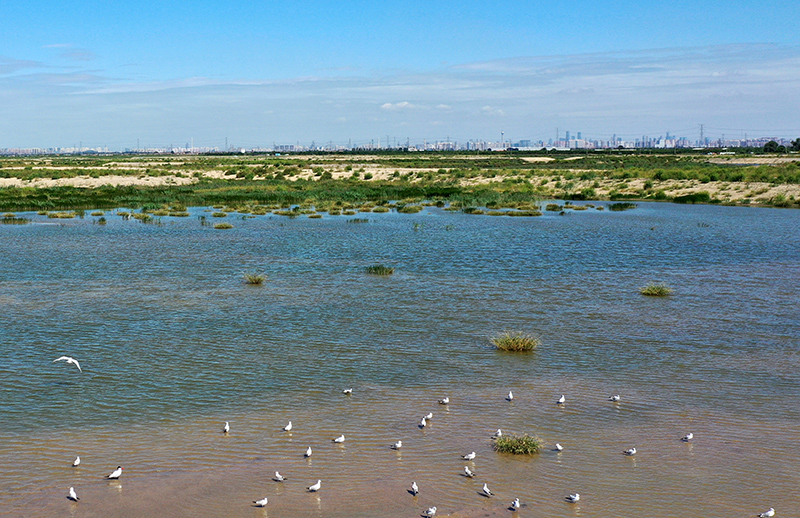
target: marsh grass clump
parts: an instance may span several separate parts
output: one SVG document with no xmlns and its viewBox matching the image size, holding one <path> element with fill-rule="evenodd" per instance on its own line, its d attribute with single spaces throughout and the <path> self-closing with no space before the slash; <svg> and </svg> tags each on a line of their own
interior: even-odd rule
<svg viewBox="0 0 800 518">
<path fill-rule="evenodd" d="M 558 212 L 563 210 L 563 207 L 557 204 L 553 203 L 546 205 L 545 210 L 548 211 L 554 212 Z"/>
<path fill-rule="evenodd" d="M 308 215 L 308 218 L 311 219 L 318 219 L 322 218 L 322 215 L 318 213 L 315 213 Z"/>
<path fill-rule="evenodd" d="M 661 283 L 649 283 L 649 284 L 639 289 L 640 294 L 647 296 L 664 297 L 672 294 L 673 290 L 665 284 Z"/>
<path fill-rule="evenodd" d="M 414 214 L 418 213 L 423 210 L 423 205 L 414 205 L 408 204 L 398 208 L 398 212 L 408 214 Z"/>
<path fill-rule="evenodd" d="M 385 276 L 394 274 L 394 268 L 386 266 L 382 264 L 372 265 L 366 268 L 366 272 L 371 275 L 380 275 Z"/>
<path fill-rule="evenodd" d="M 216 217 L 221 218 L 226 217 L 228 214 L 225 212 L 214 212 L 210 215 L 213 217 Z"/>
<path fill-rule="evenodd" d="M 355 224 L 362 223 L 368 223 L 370 219 L 366 218 L 353 218 L 347 220 L 347 223 L 351 223 Z"/>
<path fill-rule="evenodd" d="M 104 212 L 102 211 L 94 211 L 89 214 L 92 216 L 104 216 Z"/>
<path fill-rule="evenodd" d="M 504 331 L 492 337 L 490 342 L 499 350 L 517 352 L 527 352 L 536 349 L 541 341 L 534 335 L 520 331 Z"/>
<path fill-rule="evenodd" d="M 638 206 L 636 203 L 628 202 L 619 202 L 610 204 L 608 208 L 612 211 L 622 211 L 634 209 Z"/>
<path fill-rule="evenodd" d="M 0 223 L 5 224 L 18 224 L 23 225 L 31 222 L 31 220 L 27 218 L 22 217 L 18 217 L 14 215 L 10 216 L 7 214 L 0 218 Z"/>
<path fill-rule="evenodd" d="M 266 275 L 262 274 L 254 273 L 244 273 L 243 276 L 246 283 L 252 285 L 261 285 L 266 279 Z"/>
<path fill-rule="evenodd" d="M 53 219 L 71 219 L 76 217 L 76 213 L 69 211 L 67 212 L 48 212 L 46 217 Z"/>
<path fill-rule="evenodd" d="M 387 207 L 383 206 L 378 206 L 374 208 L 373 207 L 372 212 L 379 213 L 385 213 L 390 211 L 391 210 Z"/>
<path fill-rule="evenodd" d="M 233 225 L 228 223 L 216 223 L 218 224 L 214 224 L 213 227 L 215 229 L 229 229 L 233 228 Z"/>
<path fill-rule="evenodd" d="M 505 453 L 516 455 L 532 455 L 538 453 L 541 449 L 543 444 L 542 440 L 537 437 L 525 434 L 521 435 L 508 434 L 504 434 L 494 440 L 493 446 L 496 452 Z"/>
</svg>

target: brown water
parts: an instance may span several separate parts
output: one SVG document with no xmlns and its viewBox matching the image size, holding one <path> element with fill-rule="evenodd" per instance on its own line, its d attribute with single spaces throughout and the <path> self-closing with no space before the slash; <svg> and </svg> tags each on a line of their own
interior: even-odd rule
<svg viewBox="0 0 800 518">
<path fill-rule="evenodd" d="M 434 504 L 444 516 L 719 516 L 752 516 L 773 506 L 780 516 L 798 516 L 800 416 L 800 235 L 800 212 L 646 204 L 625 214 L 590 212 L 530 219 L 481 218 L 435 211 L 418 216 L 370 215 L 370 224 L 347 224 L 344 219 L 296 220 L 263 217 L 237 222 L 229 234 L 201 227 L 196 220 L 164 220 L 162 227 L 111 218 L 105 228 L 78 219 L 61 226 L 2 226 L 0 296 L 5 315 L 0 345 L 7 360 L 0 370 L 0 513 L 4 516 L 414 517 Z M 487 335 L 508 327 L 536 331 L 544 340 L 537 353 L 521 356 L 499 353 L 487 346 Z M 522 458 L 494 453 L 490 437 L 496 429 L 541 436 L 547 448 L 537 456 Z M 668 299 L 641 298 L 636 289 L 652 280 L 667 282 L 677 293 Z M 364 276 L 363 265 L 389 263 L 398 269 L 390 279 Z M 264 287 L 242 286 L 241 271 L 267 271 Z M 50 362 L 63 353 L 80 358 L 84 372 Z M 126 468 L 120 481 L 102 480 L 120 463 Z M 498 496 L 488 499 L 478 494 L 485 481 Z M 518 496 L 524 507 L 515 514 L 505 508 Z M 424 430 L 416 425 L 429 410 L 435 416 Z M 75 486 L 81 502 L 65 500 L 68 487 Z M 580 504 L 566 504 L 564 495 L 580 492 Z M 416 498 L 406 491 L 413 479 L 422 489 Z M 253 499 L 270 498 L 265 509 L 251 507 Z M 277 469 L 290 480 L 280 484 L 270 479 Z M 304 491 L 319 478 L 323 484 L 318 494 Z M 473 480 L 460 475 L 465 464 L 478 474 Z M 678 439 L 690 430 L 696 438 L 688 444 Z M 620 452 L 635 445 L 638 454 L 628 458 Z M 563 409 L 553 403 L 562 393 L 568 397 Z M 471 463 L 459 458 L 472 450 L 478 455 Z M 290 418 L 295 426 L 290 434 L 280 430 Z M 76 454 L 84 460 L 80 468 L 69 467 Z M 398 452 L 388 447 L 400 438 L 405 446 Z M 330 441 L 342 433 L 348 439 L 340 446 Z M 231 421 L 231 434 L 220 433 L 224 421 Z M 606 399 L 617 392 L 623 399 L 615 405 Z M 445 394 L 452 399 L 447 407 L 436 403 Z M 565 447 L 560 454 L 550 450 L 556 441 Z M 307 445 L 315 451 L 309 460 L 302 457 Z"/>
</svg>

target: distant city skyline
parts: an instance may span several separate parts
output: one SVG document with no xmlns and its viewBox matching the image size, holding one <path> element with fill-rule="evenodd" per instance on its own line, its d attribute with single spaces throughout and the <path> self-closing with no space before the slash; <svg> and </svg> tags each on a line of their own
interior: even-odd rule
<svg viewBox="0 0 800 518">
<path fill-rule="evenodd" d="M 4 6 L 4 37 L 0 44 L 0 148 L 107 148 L 111 150 L 175 147 L 224 148 L 226 143 L 248 149 L 278 145 L 324 143 L 365 145 L 387 137 L 401 141 L 474 141 L 525 140 L 548 142 L 569 128 L 606 142 L 616 135 L 627 141 L 670 134 L 698 141 L 700 124 L 711 140 L 765 137 L 792 139 L 800 137 L 800 32 L 796 28 L 800 4 L 711 0 L 701 5 L 682 1 L 574 3 L 566 10 L 544 2 L 524 2 L 497 8 L 475 0 L 429 3 L 413 0 L 402 7 L 368 2 L 317 1 L 234 6 L 198 0 L 180 11 L 152 1 L 103 3 L 33 0 Z"/>
</svg>

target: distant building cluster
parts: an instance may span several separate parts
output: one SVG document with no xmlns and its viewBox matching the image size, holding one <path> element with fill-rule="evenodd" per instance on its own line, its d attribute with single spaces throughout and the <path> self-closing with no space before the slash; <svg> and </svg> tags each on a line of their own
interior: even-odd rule
<svg viewBox="0 0 800 518">
<path fill-rule="evenodd" d="M 779 137 L 767 137 L 732 139 L 716 138 L 691 139 L 672 135 L 668 132 L 664 136 L 650 137 L 645 135 L 632 139 L 614 135 L 609 139 L 593 139 L 585 137 L 581 132 L 573 134 L 567 130 L 564 135 L 546 141 L 529 139 L 489 141 L 483 140 L 452 141 L 448 139 L 411 143 L 409 138 L 404 142 L 400 142 L 380 139 L 367 142 L 350 142 L 346 145 L 330 143 L 317 145 L 314 141 L 307 145 L 274 143 L 270 146 L 248 147 L 220 147 L 187 145 L 179 146 L 128 148 L 121 152 L 132 154 L 182 154 L 266 152 L 275 153 L 310 152 L 331 152 L 404 150 L 413 152 L 438 151 L 496 151 L 512 149 L 522 151 L 555 150 L 560 151 L 602 149 L 685 149 L 762 147 L 771 141 L 789 147 L 792 141 Z M 105 147 L 77 147 L 31 148 L 0 148 L 0 155 L 10 156 L 88 154 L 108 154 L 117 152 Z"/>
</svg>

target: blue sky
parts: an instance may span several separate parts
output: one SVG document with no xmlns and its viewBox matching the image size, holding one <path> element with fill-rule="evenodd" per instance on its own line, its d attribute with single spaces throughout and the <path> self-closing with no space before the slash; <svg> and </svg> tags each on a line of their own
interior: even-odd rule
<svg viewBox="0 0 800 518">
<path fill-rule="evenodd" d="M 667 131 L 696 138 L 701 122 L 710 136 L 800 135 L 800 102 L 796 93 L 800 80 L 800 3 L 768 1 L 513 2 L 501 4 L 466 0 L 461 2 L 193 2 L 180 5 L 161 2 L 119 0 L 115 2 L 2 2 L 0 14 L 0 147 L 107 146 L 113 149 L 142 146 L 182 145 L 194 138 L 195 145 L 222 146 L 226 136 L 231 144 L 249 147 L 276 143 L 363 142 L 388 136 L 399 140 L 498 139 L 502 130 L 510 139 L 554 137 L 556 127 L 592 137 L 662 135 Z"/>
</svg>

